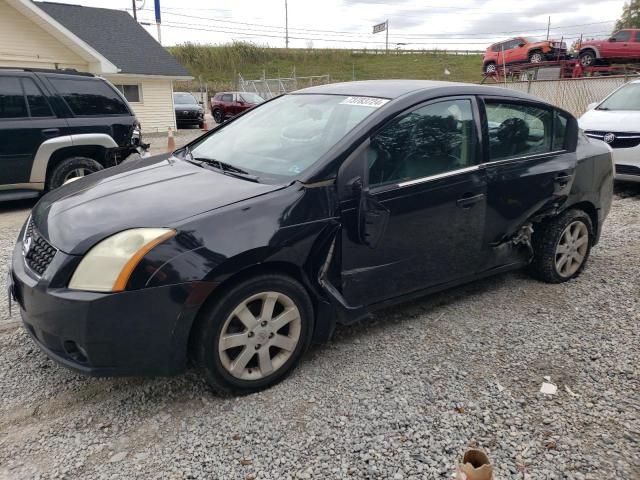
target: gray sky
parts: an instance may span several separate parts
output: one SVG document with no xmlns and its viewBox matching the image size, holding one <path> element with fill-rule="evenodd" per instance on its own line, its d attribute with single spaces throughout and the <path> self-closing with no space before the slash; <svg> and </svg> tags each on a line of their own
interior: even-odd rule
<svg viewBox="0 0 640 480">
<path fill-rule="evenodd" d="M 546 37 L 547 18 L 551 15 L 551 37 L 572 42 L 583 34 L 587 38 L 607 36 L 622 11 L 624 0 L 533 0 L 529 1 L 471 0 L 436 0 L 432 1 L 389 0 L 288 0 L 290 47 L 339 48 L 384 48 L 385 32 L 372 35 L 373 24 L 389 20 L 389 48 L 409 48 L 485 49 L 492 42 L 516 35 L 523 35 L 541 38 Z M 203 44 L 219 44 L 239 39 L 275 47 L 284 47 L 285 0 L 161 0 L 162 18 L 162 44 L 173 45 L 187 41 Z M 132 0 L 67 0 L 63 3 L 119 9 L 131 9 Z M 138 15 L 140 22 L 154 22 L 153 0 L 146 0 Z M 156 37 L 156 30 L 154 26 L 146 28 Z"/>
</svg>

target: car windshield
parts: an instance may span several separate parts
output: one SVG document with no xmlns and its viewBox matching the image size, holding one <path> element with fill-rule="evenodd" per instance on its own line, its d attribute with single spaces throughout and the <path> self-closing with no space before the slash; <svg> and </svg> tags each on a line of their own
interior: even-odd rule
<svg viewBox="0 0 640 480">
<path fill-rule="evenodd" d="M 247 92 L 242 92 L 244 93 L 240 93 L 240 96 L 241 100 L 248 103 L 257 104 L 264 102 L 263 98 L 256 94 Z"/>
<path fill-rule="evenodd" d="M 615 92 L 601 103 L 597 108 L 599 110 L 622 110 L 635 111 L 640 110 L 640 83 L 630 83 Z"/>
<path fill-rule="evenodd" d="M 191 146 L 191 152 L 194 158 L 211 159 L 231 165 L 258 177 L 261 182 L 278 183 L 299 175 L 315 163 L 360 122 L 389 100 L 377 98 L 313 94 L 295 94 L 282 96 L 255 108 Z"/>
<path fill-rule="evenodd" d="M 198 103 L 194 96 L 188 93 L 175 93 L 174 96 L 174 103 L 177 104 L 198 104 Z"/>
</svg>

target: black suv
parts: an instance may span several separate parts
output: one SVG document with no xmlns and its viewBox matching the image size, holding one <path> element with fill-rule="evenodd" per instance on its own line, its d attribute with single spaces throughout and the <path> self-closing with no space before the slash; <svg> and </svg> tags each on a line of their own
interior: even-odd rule
<svg viewBox="0 0 640 480">
<path fill-rule="evenodd" d="M 123 96 L 108 82 L 91 74 L 67 70 L 0 69 L 0 200 L 35 197 L 43 192 L 56 188 L 68 181 L 117 164 L 133 153 L 147 147 L 141 140 L 140 125 Z"/>
</svg>

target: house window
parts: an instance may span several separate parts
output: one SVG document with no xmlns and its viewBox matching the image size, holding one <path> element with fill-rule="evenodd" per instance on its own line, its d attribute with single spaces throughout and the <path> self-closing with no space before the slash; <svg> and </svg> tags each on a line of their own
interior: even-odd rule
<svg viewBox="0 0 640 480">
<path fill-rule="evenodd" d="M 115 86 L 124 96 L 128 102 L 137 103 L 141 102 L 141 89 L 139 84 L 116 84 Z"/>
</svg>

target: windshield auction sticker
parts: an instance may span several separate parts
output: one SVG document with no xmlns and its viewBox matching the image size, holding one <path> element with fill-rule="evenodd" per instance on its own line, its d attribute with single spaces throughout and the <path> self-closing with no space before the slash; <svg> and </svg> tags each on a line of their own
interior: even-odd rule
<svg viewBox="0 0 640 480">
<path fill-rule="evenodd" d="M 349 96 L 339 104 L 370 107 L 374 108 L 378 108 L 384 105 L 391 100 L 388 99 L 369 97 Z"/>
</svg>

